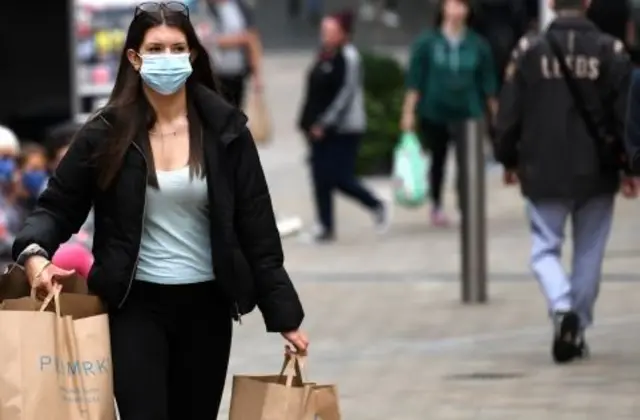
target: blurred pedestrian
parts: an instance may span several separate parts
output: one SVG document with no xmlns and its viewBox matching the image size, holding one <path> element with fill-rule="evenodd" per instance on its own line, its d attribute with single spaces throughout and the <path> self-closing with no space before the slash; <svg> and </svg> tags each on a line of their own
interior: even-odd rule
<svg viewBox="0 0 640 420">
<path fill-rule="evenodd" d="M 47 152 L 45 148 L 39 144 L 26 142 L 22 147 L 20 155 L 18 159 L 18 175 L 17 173 L 18 196 L 26 212 L 29 213 L 35 208 L 39 195 L 46 187 L 49 176 L 49 164 Z"/>
<path fill-rule="evenodd" d="M 227 374 L 234 321 L 259 306 L 268 331 L 279 333 L 300 352 L 307 352 L 308 340 L 300 328 L 305 312 L 283 264 L 283 253 L 267 185 L 256 148 L 242 112 L 227 103 L 217 91 L 210 59 L 197 37 L 185 5 L 177 2 L 145 3 L 137 5 L 121 55 L 120 66 L 112 94 L 105 108 L 83 125 L 15 241 L 12 255 L 40 296 L 55 289 L 57 279 L 72 274 L 49 261 L 55 250 L 81 227 L 93 204 L 95 211 L 94 263 L 88 278 L 88 288 L 105 301 L 108 311 L 115 397 L 121 419 L 211 420 L 217 417 Z"/>
<path fill-rule="evenodd" d="M 517 41 L 529 30 L 529 22 L 525 0 L 478 0 L 475 6 L 476 17 L 473 23 L 473 28 L 487 40 L 491 48 L 499 79 L 500 86 L 503 79 L 503 74 L 510 57 L 511 52 L 515 46 Z"/>
<path fill-rule="evenodd" d="M 17 161 L 20 151 L 20 145 L 17 137 L 13 131 L 3 126 L 0 126 L 0 258 L 7 260 L 11 253 L 11 249 L 15 236 L 21 227 L 23 222 L 24 212 L 19 204 L 16 189 Z"/>
<path fill-rule="evenodd" d="M 353 23 L 353 14 L 348 11 L 327 16 L 323 19 L 321 27 L 322 47 L 307 76 L 306 93 L 298 125 L 308 140 L 311 150 L 310 159 L 315 196 L 316 210 L 321 229 L 313 238 L 318 242 L 327 242 L 335 239 L 335 231 L 333 201 L 333 192 L 337 190 L 356 200 L 372 212 L 376 226 L 382 231 L 388 224 L 389 210 L 382 200 L 375 196 L 358 181 L 355 174 L 355 166 L 360 141 L 366 130 L 366 120 L 363 89 L 363 70 L 359 52 L 351 42 Z"/>
<path fill-rule="evenodd" d="M 526 200 L 533 241 L 531 265 L 545 295 L 554 326 L 552 352 L 555 362 L 563 363 L 588 355 L 584 331 L 591 325 L 602 272 L 602 265 L 613 216 L 615 196 L 621 185 L 621 175 L 626 166 L 623 159 L 622 140 L 631 65 L 622 42 L 602 32 L 585 17 L 587 0 L 551 0 L 550 4 L 558 15 L 543 34 L 526 36 L 520 41 L 506 72 L 505 85 L 501 94 L 497 127 L 496 156 L 505 167 L 505 181 L 509 184 L 519 183 Z M 572 221 L 573 252 L 570 275 L 565 272 L 561 259 L 565 227 L 568 218 Z M 627 196 L 637 196 L 636 181 L 625 176 L 622 180 L 622 192 Z"/>
<path fill-rule="evenodd" d="M 215 70 L 221 85 L 223 94 L 230 103 L 238 107 L 243 107 L 247 82 L 250 78 L 251 87 L 259 91 L 263 90 L 262 61 L 262 45 L 260 36 L 255 25 L 253 10 L 244 0 L 207 0 L 215 22 L 214 29 L 215 34 L 212 41 L 215 46 L 213 54 Z"/>
<path fill-rule="evenodd" d="M 461 149 L 459 140 L 465 120 L 484 118 L 487 112 L 493 117 L 496 109 L 497 78 L 491 50 L 487 42 L 467 25 L 471 10 L 469 0 L 440 0 L 436 22 L 436 27 L 421 34 L 412 47 L 406 85 L 407 91 L 405 96 L 401 126 L 404 131 L 415 131 L 419 128 L 426 149 L 431 150 L 432 162 L 429 176 L 432 202 L 431 221 L 434 226 L 448 226 L 448 219 L 443 209 L 442 196 L 449 145 L 454 141 L 456 148 L 457 168 L 461 166 Z"/>
<path fill-rule="evenodd" d="M 632 18 L 632 6 L 629 0 L 591 0 L 587 12 L 587 16 L 601 31 L 610 35 L 624 42 L 627 48 L 635 43 L 635 27 Z"/>
<path fill-rule="evenodd" d="M 367 21 L 373 21 L 378 13 L 378 8 L 380 8 L 380 19 L 383 24 L 391 28 L 396 28 L 400 26 L 400 19 L 398 7 L 399 0 L 362 0 L 361 2 L 359 14 L 361 19 Z"/>
<path fill-rule="evenodd" d="M 640 69 L 633 72 L 628 104 L 628 108 L 625 128 L 626 126 L 625 137 L 626 149 L 630 168 L 634 174 L 640 176 Z"/>
</svg>

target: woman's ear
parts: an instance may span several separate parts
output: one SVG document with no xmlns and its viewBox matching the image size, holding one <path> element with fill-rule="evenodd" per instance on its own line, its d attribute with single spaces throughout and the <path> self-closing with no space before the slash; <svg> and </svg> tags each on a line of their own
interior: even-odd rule
<svg viewBox="0 0 640 420">
<path fill-rule="evenodd" d="M 190 62 L 193 63 L 197 57 L 198 53 L 197 50 L 192 50 L 190 53 Z"/>
<path fill-rule="evenodd" d="M 140 70 L 142 64 L 142 60 L 137 52 L 131 49 L 127 50 L 127 58 L 130 63 L 136 71 Z"/>
</svg>

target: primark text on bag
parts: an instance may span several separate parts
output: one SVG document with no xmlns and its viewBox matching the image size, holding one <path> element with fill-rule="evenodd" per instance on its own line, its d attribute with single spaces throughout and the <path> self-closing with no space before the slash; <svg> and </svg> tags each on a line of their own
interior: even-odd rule
<svg viewBox="0 0 640 420">
<path fill-rule="evenodd" d="M 0 419 L 5 420 L 115 420 L 108 318 L 99 299 L 94 296 L 62 293 L 59 285 L 43 302 L 37 302 L 34 293 L 29 297 L 5 300 L 0 307 L 0 373 Z M 72 312 L 83 315 L 76 316 L 64 315 Z M 67 310 L 60 309 L 66 306 Z"/>
</svg>

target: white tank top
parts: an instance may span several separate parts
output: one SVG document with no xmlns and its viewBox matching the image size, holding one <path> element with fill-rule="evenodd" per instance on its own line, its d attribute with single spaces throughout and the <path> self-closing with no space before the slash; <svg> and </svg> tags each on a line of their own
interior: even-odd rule
<svg viewBox="0 0 640 420">
<path fill-rule="evenodd" d="M 171 171 L 157 171 L 159 190 L 147 185 L 146 196 L 147 201 L 136 279 L 161 284 L 188 284 L 214 280 L 210 235 L 210 223 L 207 209 L 208 201 L 206 179 L 196 176 L 190 179 L 189 166 Z"/>
</svg>

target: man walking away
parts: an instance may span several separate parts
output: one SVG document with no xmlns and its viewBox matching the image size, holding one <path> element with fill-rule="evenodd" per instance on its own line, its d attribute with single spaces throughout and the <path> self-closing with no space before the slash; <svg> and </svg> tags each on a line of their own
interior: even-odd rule
<svg viewBox="0 0 640 420">
<path fill-rule="evenodd" d="M 505 83 L 501 97 L 497 122 L 496 156 L 505 167 L 505 183 L 512 184 L 520 180 L 522 193 L 526 198 L 533 243 L 531 265 L 545 295 L 554 324 L 552 354 L 555 362 L 562 363 L 586 356 L 588 352 L 583 331 L 592 324 L 594 306 L 598 292 L 605 249 L 612 222 L 615 195 L 620 186 L 622 168 L 622 142 L 631 64 L 621 41 L 601 32 L 585 15 L 587 0 L 549 0 L 558 15 L 545 33 L 524 37 L 518 44 L 505 73 Z M 565 273 L 561 261 L 565 224 L 570 217 L 572 223 L 573 255 L 571 274 Z M 625 195 L 636 196 L 635 184 L 631 178 L 622 178 Z"/>
</svg>

